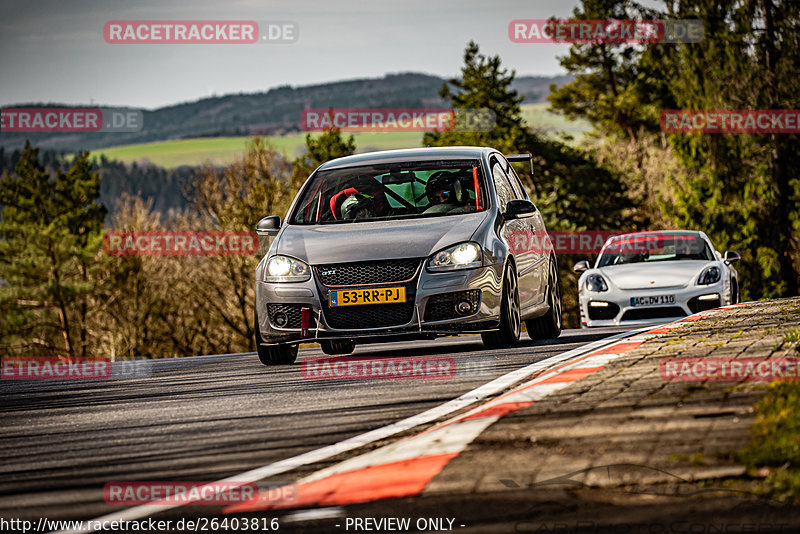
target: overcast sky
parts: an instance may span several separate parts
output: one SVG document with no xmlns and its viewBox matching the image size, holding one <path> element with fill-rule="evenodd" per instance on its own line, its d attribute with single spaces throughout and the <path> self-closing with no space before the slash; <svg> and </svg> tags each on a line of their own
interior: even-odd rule
<svg viewBox="0 0 800 534">
<path fill-rule="evenodd" d="M 519 75 L 550 75 L 564 73 L 556 58 L 568 51 L 568 45 L 512 43 L 507 33 L 509 21 L 519 18 L 543 19 L 552 16 L 569 16 L 579 0 L 203 0 L 192 2 L 174 0 L 20 1 L 0 0 L 0 105 L 34 102 L 49 102 L 154 108 L 214 95 L 262 91 L 285 84 L 294 86 L 411 71 L 447 76 L 457 75 L 463 61 L 462 52 L 470 39 L 477 41 L 483 54 L 499 54 L 505 66 L 515 69 Z M 200 19 L 251 20 L 261 21 L 286 20 L 297 22 L 300 36 L 295 44 L 235 45 L 207 44 L 107 44 L 103 38 L 103 24 L 109 20 L 196 20 Z"/>
</svg>

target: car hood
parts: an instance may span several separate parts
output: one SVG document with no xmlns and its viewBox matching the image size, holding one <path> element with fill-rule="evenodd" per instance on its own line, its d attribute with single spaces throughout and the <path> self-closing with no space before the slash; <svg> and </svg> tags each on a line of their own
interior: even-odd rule
<svg viewBox="0 0 800 534">
<path fill-rule="evenodd" d="M 463 241 L 468 241 L 486 216 L 486 212 L 479 213 L 405 220 L 378 221 L 307 226 L 297 225 L 287 225 L 280 234 L 276 253 L 297 257 L 312 265 L 386 259 L 426 257 L 438 250 Z"/>
<path fill-rule="evenodd" d="M 599 268 L 597 271 L 612 284 L 622 290 L 669 288 L 684 287 L 695 282 L 704 268 L 715 262 L 685 260 L 663 262 L 626 264 Z"/>
</svg>

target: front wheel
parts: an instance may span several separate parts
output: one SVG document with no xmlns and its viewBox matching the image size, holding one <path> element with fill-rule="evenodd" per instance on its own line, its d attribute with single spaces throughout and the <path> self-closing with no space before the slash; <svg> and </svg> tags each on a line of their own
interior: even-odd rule
<svg viewBox="0 0 800 534">
<path fill-rule="evenodd" d="M 502 296 L 499 331 L 481 333 L 483 343 L 488 349 L 511 347 L 519 341 L 521 330 L 520 305 L 517 278 L 513 265 L 510 261 L 506 267 L 501 292 Z"/>
<path fill-rule="evenodd" d="M 533 340 L 547 339 L 556 338 L 560 335 L 562 327 L 562 306 L 560 288 L 557 265 L 555 258 L 551 258 L 550 266 L 548 277 L 547 299 L 549 306 L 548 312 L 543 316 L 525 321 L 529 337 Z"/>
<path fill-rule="evenodd" d="M 298 352 L 298 345 L 283 344 L 266 346 L 262 345 L 263 341 L 260 334 L 259 322 L 257 314 L 255 314 L 255 339 L 257 352 L 260 362 L 265 365 L 288 365 L 293 364 L 296 360 Z"/>
</svg>

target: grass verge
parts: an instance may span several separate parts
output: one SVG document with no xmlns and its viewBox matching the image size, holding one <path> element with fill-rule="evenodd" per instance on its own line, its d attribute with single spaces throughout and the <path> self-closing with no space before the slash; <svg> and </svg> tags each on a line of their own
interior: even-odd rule
<svg viewBox="0 0 800 534">
<path fill-rule="evenodd" d="M 755 404 L 756 420 L 750 430 L 751 438 L 747 447 L 739 452 L 739 460 L 756 476 L 766 476 L 763 490 L 777 500 L 796 503 L 800 502 L 800 382 L 792 381 L 781 381 L 770 384 L 766 394 Z"/>
</svg>

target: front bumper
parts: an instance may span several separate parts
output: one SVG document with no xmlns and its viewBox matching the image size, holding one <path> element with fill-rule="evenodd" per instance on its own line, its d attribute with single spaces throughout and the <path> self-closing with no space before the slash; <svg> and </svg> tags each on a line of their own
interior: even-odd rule
<svg viewBox="0 0 800 534">
<path fill-rule="evenodd" d="M 581 327 L 630 326 L 659 324 L 685 317 L 694 313 L 728 304 L 730 300 L 730 293 L 726 283 L 720 282 L 704 286 L 693 285 L 688 287 L 626 290 L 612 289 L 602 292 L 592 292 L 582 288 L 579 295 Z M 632 305 L 632 299 L 639 297 L 658 297 L 667 295 L 676 297 L 674 302 L 652 305 Z"/>
<path fill-rule="evenodd" d="M 406 303 L 330 307 L 328 299 L 328 290 L 358 289 L 368 287 L 357 285 L 333 288 L 322 284 L 315 268 L 311 280 L 300 283 L 278 283 L 256 282 L 256 298 L 257 314 L 261 336 L 266 344 L 289 343 L 330 339 L 380 339 L 400 336 L 407 337 L 428 337 L 466 332 L 478 332 L 496 329 L 499 322 L 503 264 L 499 264 L 453 272 L 430 273 L 425 270 L 421 260 L 420 266 L 413 279 L 405 282 L 375 284 L 369 288 L 378 288 L 402 285 L 406 287 Z M 298 315 L 303 307 L 311 308 L 308 336 L 302 337 Z M 451 307 L 464 300 L 468 300 L 472 306 L 468 314 L 460 315 Z M 277 326 L 285 320 L 275 315 L 278 309 L 286 315 L 285 326 Z"/>
</svg>

